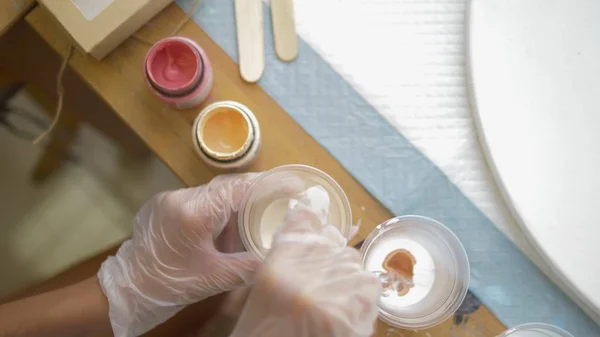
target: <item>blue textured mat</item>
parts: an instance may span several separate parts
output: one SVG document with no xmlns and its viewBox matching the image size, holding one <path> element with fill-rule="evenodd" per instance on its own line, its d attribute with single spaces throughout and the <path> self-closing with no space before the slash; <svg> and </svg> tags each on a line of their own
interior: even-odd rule
<svg viewBox="0 0 600 337">
<path fill-rule="evenodd" d="M 265 7 L 266 69 L 260 84 L 298 123 L 328 151 L 371 193 L 396 214 L 420 214 L 440 220 L 455 232 L 465 246 L 471 263 L 471 290 L 508 326 L 531 322 L 547 322 L 563 327 L 577 336 L 600 336 L 600 328 L 537 269 L 517 247 L 499 231 L 481 211 L 456 188 L 439 169 L 397 131 L 308 45 L 303 40 L 299 41 L 300 54 L 296 62 L 286 63 L 278 61 L 274 53 L 269 12 Z M 237 54 L 233 0 L 203 0 L 193 19 L 236 61 Z M 179 0 L 178 4 L 186 11 L 193 0 Z M 386 143 L 385 152 L 373 151 Z"/>
</svg>

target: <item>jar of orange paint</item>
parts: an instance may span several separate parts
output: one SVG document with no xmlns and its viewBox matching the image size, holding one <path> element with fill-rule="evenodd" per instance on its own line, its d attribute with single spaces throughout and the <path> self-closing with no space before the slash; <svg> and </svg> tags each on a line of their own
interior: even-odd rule
<svg viewBox="0 0 600 337">
<path fill-rule="evenodd" d="M 259 124 L 253 112 L 243 104 L 232 101 L 219 101 L 211 104 L 202 110 L 195 120 L 192 130 L 192 137 L 195 148 L 200 157 L 209 165 L 223 170 L 240 170 L 249 166 L 256 158 L 260 149 L 261 136 Z"/>
<path fill-rule="evenodd" d="M 202 48 L 190 39 L 182 37 L 170 37 L 162 40 L 153 45 L 147 54 L 145 61 L 144 71 L 147 82 L 151 90 L 161 99 L 177 109 L 186 109 L 194 107 L 202 103 L 208 96 L 212 88 L 213 80 L 213 71 L 209 60 Z"/>
</svg>

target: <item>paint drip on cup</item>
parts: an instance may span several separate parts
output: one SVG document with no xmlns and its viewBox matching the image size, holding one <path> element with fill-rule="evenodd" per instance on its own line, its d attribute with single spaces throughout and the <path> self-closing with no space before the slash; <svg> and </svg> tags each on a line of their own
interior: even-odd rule
<svg viewBox="0 0 600 337">
<path fill-rule="evenodd" d="M 145 61 L 144 71 L 147 82 L 151 90 L 163 101 L 178 109 L 188 109 L 199 105 L 206 99 L 212 89 L 213 81 L 213 71 L 209 60 L 205 53 L 200 46 L 190 39 L 176 36 L 163 39 L 154 44 L 148 52 Z"/>
<path fill-rule="evenodd" d="M 259 124 L 253 112 L 243 104 L 232 101 L 219 101 L 211 104 L 202 110 L 197 117 L 192 128 L 192 138 L 196 151 L 206 164 L 217 168 L 227 170 L 239 170 L 247 167 L 256 159 L 260 146 L 261 136 Z"/>
</svg>

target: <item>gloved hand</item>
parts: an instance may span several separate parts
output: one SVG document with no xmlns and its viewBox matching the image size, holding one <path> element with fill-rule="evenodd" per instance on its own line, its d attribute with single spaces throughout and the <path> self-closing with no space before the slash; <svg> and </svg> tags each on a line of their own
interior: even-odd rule
<svg viewBox="0 0 600 337">
<path fill-rule="evenodd" d="M 298 205 L 288 213 L 285 223 L 279 233 L 275 236 L 272 249 L 257 273 L 256 280 L 239 320 L 231 337 L 304 337 L 317 336 L 340 337 L 363 337 L 371 336 L 378 313 L 377 303 L 381 293 L 381 287 L 376 277 L 362 268 L 361 258 L 357 250 L 345 246 L 346 240 L 336 228 L 330 225 L 315 226 L 315 219 L 319 219 L 318 214 L 312 209 Z"/>
<path fill-rule="evenodd" d="M 109 302 L 109 316 L 115 336 L 138 336 L 171 317 L 185 306 L 222 292 L 231 290 L 249 283 L 259 263 L 251 253 L 233 253 L 224 251 L 225 246 L 235 246 L 234 240 L 238 240 L 236 211 L 247 189 L 258 175 L 254 174 L 219 176 L 208 184 L 203 186 L 158 194 L 143 206 L 136 217 L 132 239 L 123 243 L 116 255 L 107 259 L 102 265 L 98 275 L 99 282 Z"/>
</svg>

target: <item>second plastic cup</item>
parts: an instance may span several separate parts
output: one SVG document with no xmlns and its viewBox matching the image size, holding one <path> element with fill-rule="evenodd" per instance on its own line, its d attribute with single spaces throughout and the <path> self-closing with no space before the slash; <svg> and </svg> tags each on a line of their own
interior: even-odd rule
<svg viewBox="0 0 600 337">
<path fill-rule="evenodd" d="M 574 336 L 562 329 L 555 326 L 543 323 L 528 323 L 517 326 L 506 331 L 497 337 L 572 337 Z"/>
<path fill-rule="evenodd" d="M 459 308 L 467 293 L 470 276 L 470 269 L 467 255 L 460 241 L 447 227 L 432 219 L 420 216 L 401 216 L 389 220 L 381 224 L 370 234 L 361 247 L 364 265 L 367 270 L 379 275 L 384 275 L 390 272 L 389 267 L 399 269 L 406 284 L 399 289 L 382 278 L 384 290 L 379 302 L 380 318 L 387 323 L 396 327 L 407 329 L 425 329 L 440 323 L 449 317 Z"/>
</svg>

